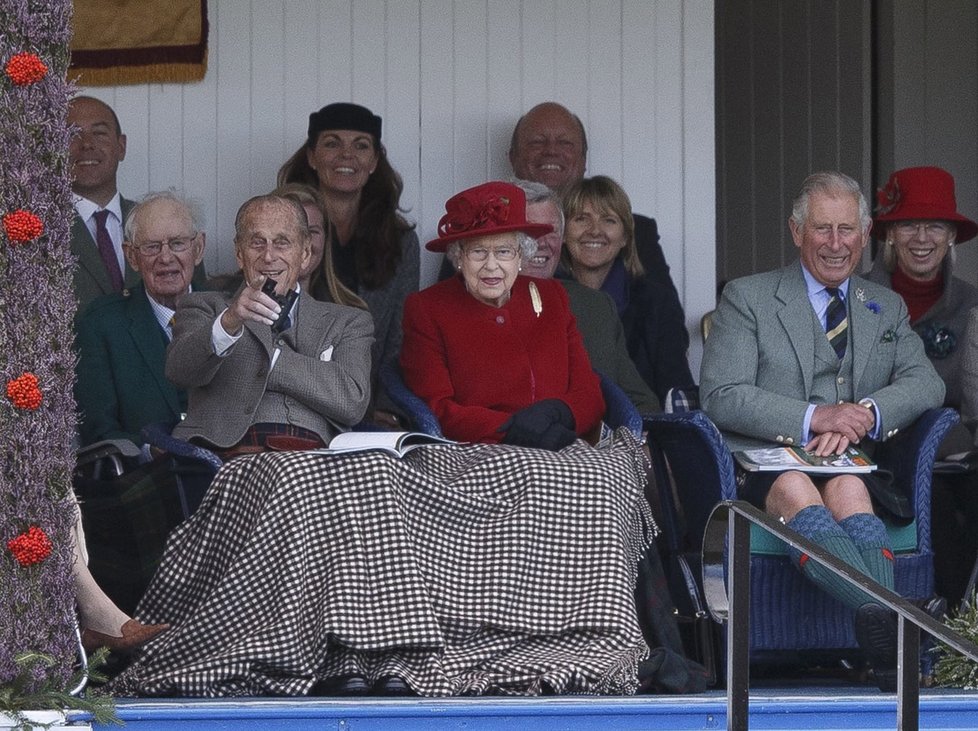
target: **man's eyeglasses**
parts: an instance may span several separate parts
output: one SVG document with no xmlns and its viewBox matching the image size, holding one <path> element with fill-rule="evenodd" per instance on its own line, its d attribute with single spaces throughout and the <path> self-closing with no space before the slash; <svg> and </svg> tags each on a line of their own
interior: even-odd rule
<svg viewBox="0 0 978 731">
<path fill-rule="evenodd" d="M 504 262 L 509 262 L 515 260 L 519 253 L 518 247 L 499 247 L 495 248 L 479 247 L 463 248 L 463 254 L 467 260 L 474 262 L 485 262 L 491 253 L 497 261 Z"/>
<path fill-rule="evenodd" d="M 196 233 L 188 237 L 176 237 L 161 241 L 147 241 L 134 246 L 137 251 L 143 255 L 149 257 L 154 257 L 160 254 L 165 245 L 174 254 L 181 253 L 187 250 L 196 238 Z"/>
</svg>

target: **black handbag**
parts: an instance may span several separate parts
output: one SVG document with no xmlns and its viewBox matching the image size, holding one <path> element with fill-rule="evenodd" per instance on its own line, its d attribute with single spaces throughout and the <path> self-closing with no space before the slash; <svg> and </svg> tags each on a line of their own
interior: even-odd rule
<svg viewBox="0 0 978 731">
<path fill-rule="evenodd" d="M 668 594 L 671 598 L 674 618 L 685 654 L 702 666 L 709 686 L 717 684 L 722 644 L 721 627 L 712 620 L 707 610 L 701 583 L 701 559 L 698 550 L 687 548 L 697 542 L 689 540 L 675 493 L 675 486 L 664 456 L 660 450 L 650 449 L 653 467 L 647 490 L 656 492 L 650 498 L 659 508 L 662 535 L 659 540 L 660 549 L 665 558 L 664 576 Z"/>
<path fill-rule="evenodd" d="M 635 595 L 640 627 L 650 650 L 649 658 L 640 663 L 638 673 L 641 693 L 669 692 L 686 694 L 702 692 L 712 682 L 708 670 L 688 654 L 681 636 L 677 613 L 671 597 L 657 545 L 653 542 L 644 553 L 639 563 Z"/>
</svg>

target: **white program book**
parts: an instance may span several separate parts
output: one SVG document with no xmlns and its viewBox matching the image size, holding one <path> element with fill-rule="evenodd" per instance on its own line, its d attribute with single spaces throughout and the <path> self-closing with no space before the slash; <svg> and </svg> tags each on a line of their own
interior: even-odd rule
<svg viewBox="0 0 978 731">
<path fill-rule="evenodd" d="M 428 445 L 453 445 L 459 443 L 452 440 L 419 432 L 393 431 L 352 431 L 339 434 L 334 437 L 327 448 L 313 451 L 329 454 L 374 450 L 379 450 L 387 452 L 397 457 L 402 457 L 416 447 Z"/>
</svg>

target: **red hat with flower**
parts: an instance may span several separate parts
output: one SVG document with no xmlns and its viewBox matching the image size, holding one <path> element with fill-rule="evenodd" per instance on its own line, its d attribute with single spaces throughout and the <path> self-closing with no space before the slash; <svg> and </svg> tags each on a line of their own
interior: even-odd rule
<svg viewBox="0 0 978 731">
<path fill-rule="evenodd" d="M 491 181 L 458 193 L 446 202 L 446 212 L 439 221 L 438 238 L 428 242 L 425 248 L 435 252 L 444 252 L 450 243 L 458 240 L 502 233 L 520 231 L 534 238 L 553 232 L 552 225 L 528 222 L 526 218 L 526 200 L 523 190 L 512 184 L 500 181 Z"/>
<path fill-rule="evenodd" d="M 886 185 L 877 192 L 877 212 L 873 222 L 872 233 L 878 239 L 885 238 L 887 224 L 894 221 L 923 220 L 946 221 L 955 224 L 957 231 L 955 241 L 959 243 L 970 240 L 978 234 L 978 224 L 957 212 L 954 181 L 950 173 L 938 167 L 915 167 L 895 171 L 890 177 Z"/>
</svg>

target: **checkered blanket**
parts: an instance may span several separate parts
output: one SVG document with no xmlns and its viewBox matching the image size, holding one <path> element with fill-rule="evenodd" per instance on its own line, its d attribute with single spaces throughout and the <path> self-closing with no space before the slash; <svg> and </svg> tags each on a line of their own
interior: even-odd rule
<svg viewBox="0 0 978 731">
<path fill-rule="evenodd" d="M 161 566 L 137 610 L 143 622 L 170 622 L 174 627 L 149 645 L 109 690 L 120 695 L 305 695 L 317 680 L 354 673 L 373 679 L 396 674 L 422 695 L 577 693 L 634 693 L 638 661 L 648 654 L 637 621 L 633 596 L 639 552 L 649 543 L 654 526 L 643 495 L 646 465 L 639 445 L 622 429 L 608 448 L 594 449 L 579 441 L 558 453 L 500 445 L 424 446 L 399 459 L 377 451 L 337 455 L 314 453 L 270 453 L 234 459 L 221 470 L 197 512 L 170 536 Z"/>
</svg>

